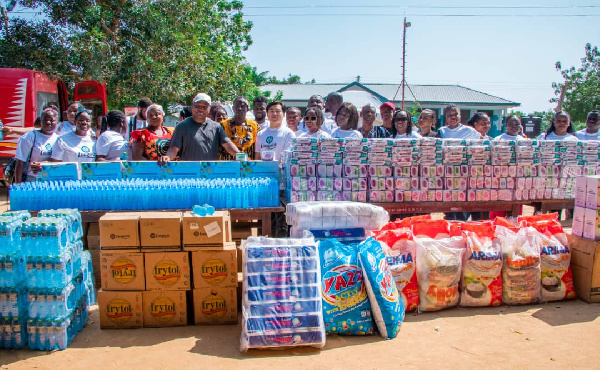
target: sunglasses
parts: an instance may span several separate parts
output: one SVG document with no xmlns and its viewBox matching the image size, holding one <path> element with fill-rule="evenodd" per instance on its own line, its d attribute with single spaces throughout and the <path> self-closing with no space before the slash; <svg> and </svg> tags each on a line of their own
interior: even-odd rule
<svg viewBox="0 0 600 370">
<path fill-rule="evenodd" d="M 313 116 L 314 117 L 306 117 L 305 115 L 304 120 L 307 121 L 317 121 L 317 117 Z"/>
<path fill-rule="evenodd" d="M 402 117 L 400 118 L 396 119 L 399 121 L 408 121 L 408 117 Z"/>
</svg>

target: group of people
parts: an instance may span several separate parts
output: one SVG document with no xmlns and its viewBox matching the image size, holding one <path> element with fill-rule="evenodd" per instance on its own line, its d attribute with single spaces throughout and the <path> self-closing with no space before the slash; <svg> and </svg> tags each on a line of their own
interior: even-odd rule
<svg viewBox="0 0 600 370">
<path fill-rule="evenodd" d="M 174 128 L 163 126 L 165 115 L 162 106 L 144 98 L 139 101 L 136 115 L 128 119 L 122 111 L 112 110 L 106 115 L 101 126 L 93 130 L 91 111 L 87 110 L 78 102 L 70 103 L 66 111 L 66 121 L 58 122 L 61 115 L 57 106 L 50 105 L 42 111 L 39 129 L 25 133 L 19 140 L 16 153 L 15 182 L 33 181 L 41 168 L 40 162 L 78 162 L 128 160 L 152 160 L 162 164 L 174 160 L 193 161 L 234 160 L 240 152 L 249 159 L 280 160 L 283 152 L 290 147 L 295 137 L 321 138 L 384 138 L 405 139 L 427 137 L 458 139 L 525 140 L 520 117 L 513 115 L 506 118 L 506 132 L 494 138 L 487 136 L 491 126 L 490 116 L 482 112 L 475 113 L 466 124 L 462 124 L 460 107 L 451 103 L 443 109 L 444 125 L 437 130 L 437 113 L 429 108 L 421 111 L 414 126 L 410 111 L 396 108 L 390 101 L 380 105 L 381 124 L 376 124 L 377 108 L 372 102 L 365 105 L 359 111 L 355 105 L 344 101 L 341 92 L 331 92 L 325 99 L 320 95 L 310 96 L 304 114 L 299 107 L 287 107 L 280 101 L 269 102 L 262 95 L 252 100 L 253 119 L 247 118 L 251 103 L 244 97 L 237 97 L 232 104 L 233 116 L 229 117 L 224 106 L 213 102 L 209 95 L 200 92 L 193 98 L 192 105 L 181 110 L 180 122 Z M 560 111 L 555 114 L 547 131 L 537 138 L 543 140 L 600 140 L 598 120 L 600 113 L 596 109 L 588 114 L 585 129 L 575 132 L 568 112 Z"/>
</svg>

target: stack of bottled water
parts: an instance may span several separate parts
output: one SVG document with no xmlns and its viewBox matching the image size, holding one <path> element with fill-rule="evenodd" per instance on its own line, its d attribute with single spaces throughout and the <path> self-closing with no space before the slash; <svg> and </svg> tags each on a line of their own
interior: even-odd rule
<svg viewBox="0 0 600 370">
<path fill-rule="evenodd" d="M 0 243 L 0 321 L 1 335 L 0 348 L 22 348 L 27 342 L 30 349 L 37 350 L 64 350 L 87 323 L 87 305 L 95 303 L 95 291 L 90 252 L 83 252 L 81 215 L 75 209 L 41 210 L 36 218 L 26 218 L 28 214 L 15 212 L 3 214 L 0 218 L 0 237 L 13 240 L 12 243 Z M 19 224 L 9 222 L 8 218 L 19 219 Z M 8 236 L 6 230 L 11 230 Z"/>
<path fill-rule="evenodd" d="M 47 207 L 57 208 L 61 207 L 76 208 L 83 210 L 149 210 L 172 209 L 188 209 L 197 204 L 210 204 L 217 208 L 254 208 L 279 206 L 279 182 L 272 178 L 223 178 L 201 179 L 170 179 L 156 180 L 134 179 L 102 180 L 32 182 L 10 185 L 11 210 L 37 210 Z"/>
</svg>

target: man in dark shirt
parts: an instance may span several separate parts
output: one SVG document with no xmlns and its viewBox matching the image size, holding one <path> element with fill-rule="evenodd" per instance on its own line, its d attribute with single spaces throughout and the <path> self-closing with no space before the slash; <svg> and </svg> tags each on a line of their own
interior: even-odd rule
<svg viewBox="0 0 600 370">
<path fill-rule="evenodd" d="M 200 93 L 194 98 L 192 108 L 192 117 L 187 118 L 176 126 L 167 153 L 158 160 L 159 166 L 174 159 L 179 151 L 181 160 L 186 161 L 211 161 L 218 160 L 219 156 L 219 147 L 222 146 L 230 155 L 235 156 L 239 151 L 227 136 L 221 124 L 211 120 L 208 118 L 211 102 L 210 96 L 204 93 Z"/>
</svg>

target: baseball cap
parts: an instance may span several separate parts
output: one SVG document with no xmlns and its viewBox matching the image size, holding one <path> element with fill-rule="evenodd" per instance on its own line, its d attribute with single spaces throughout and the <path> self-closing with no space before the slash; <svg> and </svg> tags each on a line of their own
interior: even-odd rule
<svg viewBox="0 0 600 370">
<path fill-rule="evenodd" d="M 193 100 L 193 103 L 198 103 L 196 102 L 204 101 L 208 103 L 209 105 L 212 104 L 211 98 L 208 94 L 204 93 L 200 93 L 196 95 Z"/>
<path fill-rule="evenodd" d="M 393 103 L 388 101 L 389 102 L 386 102 L 382 104 L 381 103 L 380 110 L 384 107 L 388 107 L 392 109 L 393 111 L 397 109 L 396 108 Z"/>
</svg>

